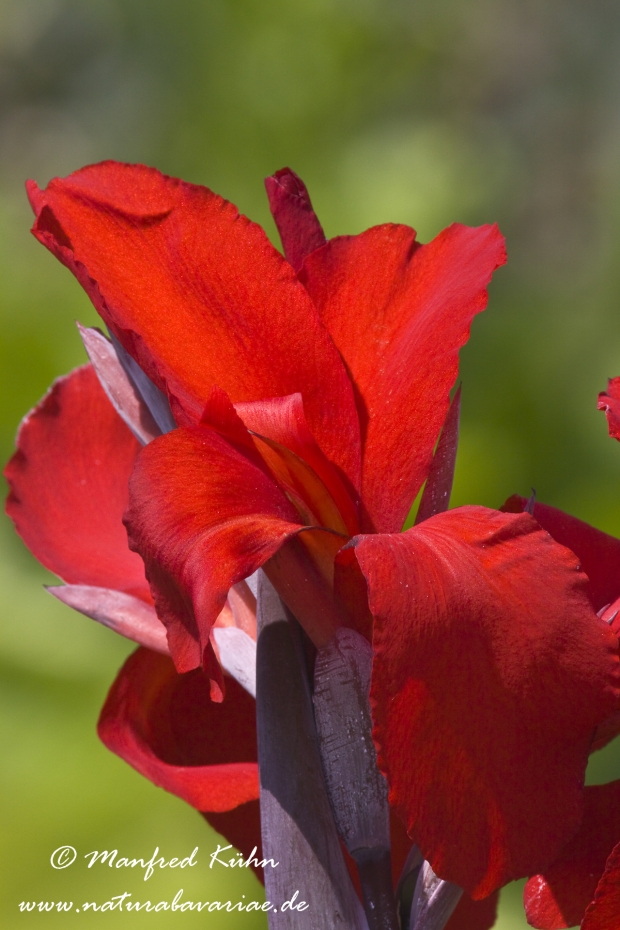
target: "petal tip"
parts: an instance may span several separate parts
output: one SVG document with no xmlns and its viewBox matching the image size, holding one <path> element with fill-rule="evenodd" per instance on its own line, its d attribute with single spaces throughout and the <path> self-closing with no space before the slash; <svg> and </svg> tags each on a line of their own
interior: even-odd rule
<svg viewBox="0 0 620 930">
<path fill-rule="evenodd" d="M 45 203 L 44 193 L 38 186 L 34 180 L 28 179 L 25 184 L 26 191 L 28 199 L 34 214 L 37 219 Z"/>
</svg>

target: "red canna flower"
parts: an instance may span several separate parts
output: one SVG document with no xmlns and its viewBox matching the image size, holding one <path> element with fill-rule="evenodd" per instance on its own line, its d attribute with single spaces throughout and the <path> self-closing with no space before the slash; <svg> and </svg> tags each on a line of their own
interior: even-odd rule
<svg viewBox="0 0 620 930">
<path fill-rule="evenodd" d="M 583 776 L 593 730 L 618 709 L 618 640 L 592 609 L 576 558 L 552 540 L 531 516 L 469 507 L 446 513 L 449 484 L 442 462 L 451 432 L 433 455 L 472 318 L 484 308 L 490 275 L 506 258 L 497 228 L 450 226 L 427 246 L 418 244 L 410 228 L 391 224 L 326 242 L 302 183 L 286 169 L 268 182 L 268 192 L 289 263 L 273 248 L 262 231 L 209 190 L 177 181 L 144 167 L 103 163 L 29 192 L 36 215 L 34 235 L 77 275 L 120 347 L 168 400 L 178 427 L 148 443 L 134 462 L 126 521 L 131 547 L 140 553 L 178 674 L 189 674 L 202 665 L 212 679 L 212 697 L 223 696 L 210 636 L 232 588 L 261 567 L 316 647 L 324 647 L 343 626 L 373 641 L 374 659 L 371 694 L 379 761 L 390 785 L 391 800 L 434 871 L 481 899 L 512 878 L 544 869 L 579 827 Z M 434 476 L 417 525 L 403 534 L 400 527 L 434 463 Z"/>
<path fill-rule="evenodd" d="M 6 471 L 13 490 L 7 507 L 25 541 L 43 563 L 70 583 L 49 590 L 65 602 L 143 645 L 124 664 L 102 710 L 98 728 L 101 741 L 151 781 L 189 803 L 250 862 L 258 877 L 262 878 L 255 700 L 227 674 L 226 699 L 221 703 L 210 702 L 208 679 L 198 670 L 179 675 L 168 655 L 164 628 L 153 609 L 141 561 L 129 551 L 121 520 L 127 501 L 127 482 L 140 445 L 109 402 L 91 366 L 86 366 L 59 380 L 22 425 L 18 439 L 18 450 Z M 448 930 L 486 930 L 494 924 L 497 893 L 478 903 L 464 895 L 448 925 Z M 251 631 L 252 610 L 243 611 L 242 597 L 234 589 L 214 633 Z M 396 883 L 412 844 L 398 817 L 391 815 L 392 867 Z M 233 674 L 245 669 L 229 650 L 227 663 Z M 93 352 L 93 333 L 85 334 Z M 219 646 L 226 647 L 226 640 L 219 637 Z M 99 341 L 99 362 L 104 348 Z"/>
</svg>

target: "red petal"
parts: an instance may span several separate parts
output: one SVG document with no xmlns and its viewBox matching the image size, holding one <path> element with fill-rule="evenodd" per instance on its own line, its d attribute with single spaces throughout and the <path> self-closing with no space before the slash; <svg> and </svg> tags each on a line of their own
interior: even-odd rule
<svg viewBox="0 0 620 930">
<path fill-rule="evenodd" d="M 598 410 L 605 410 L 609 431 L 610 436 L 620 440 L 620 378 L 616 377 L 608 380 L 608 385 L 607 392 L 601 392 L 598 396 Z"/>
<path fill-rule="evenodd" d="M 538 523 L 558 542 L 570 549 L 576 554 L 589 579 L 589 593 L 595 608 L 617 636 L 620 623 L 620 603 L 615 603 L 620 587 L 620 540 L 613 537 L 549 505 L 535 503 L 533 509 L 533 514 Z M 591 752 L 601 749 L 620 733 L 620 710 L 606 719 L 597 729 L 592 741 Z M 502 511 L 518 513 L 523 512 L 527 503 L 525 498 L 514 494 L 502 507 Z"/>
<path fill-rule="evenodd" d="M 592 732 L 617 707 L 619 671 L 613 632 L 593 613 L 585 592 L 585 581 L 572 554 L 556 544 L 529 515 L 511 516 L 473 506 L 439 514 L 401 535 L 360 537 L 355 552 L 369 587 L 369 604 L 375 619 L 375 659 L 371 691 L 380 761 L 390 782 L 391 800 L 408 826 L 409 833 L 438 875 L 459 885 L 474 898 L 484 897 L 511 879 L 543 869 L 553 859 L 580 823 L 582 786 Z"/>
<path fill-rule="evenodd" d="M 265 179 L 265 185 L 272 214 L 280 235 L 286 259 L 298 273 L 305 258 L 314 250 L 325 244 L 326 239 L 319 221 L 313 209 L 307 189 L 300 177 L 287 167 L 278 171 L 272 176 Z"/>
<path fill-rule="evenodd" d="M 607 861 L 604 873 L 596 890 L 595 899 L 588 907 L 582 926 L 582 930 L 615 930 L 619 926 L 620 904 L 620 842 L 614 848 Z"/>
<path fill-rule="evenodd" d="M 574 552 L 580 560 L 582 570 L 587 574 L 590 582 L 589 592 L 596 612 L 608 605 L 620 595 L 620 540 L 601 531 L 574 517 L 548 505 L 535 503 L 533 514 L 538 523 L 559 543 Z M 502 508 L 503 512 L 522 513 L 527 502 L 525 498 L 515 495 L 506 501 Z"/>
<path fill-rule="evenodd" d="M 130 484 L 130 504 L 126 518 L 131 544 L 142 554 L 160 618 L 167 626 L 170 649 L 179 671 L 186 671 L 201 664 L 212 626 L 223 607 L 230 587 L 251 574 L 279 549 L 285 540 L 300 529 L 295 510 L 276 485 L 260 468 L 213 430 L 196 426 L 174 430 L 146 446 L 139 457 Z"/>
<path fill-rule="evenodd" d="M 445 926 L 445 930 L 489 930 L 494 926 L 497 916 L 497 909 L 500 892 L 496 891 L 491 895 L 481 900 L 474 901 L 466 894 L 462 895 L 455 910 Z"/>
<path fill-rule="evenodd" d="M 107 324 L 156 385 L 171 394 L 175 415 L 183 425 L 198 422 L 212 386 L 217 383 L 235 403 L 302 392 L 310 428 L 325 453 L 359 486 L 359 430 L 352 389 L 341 360 L 304 289 L 292 269 L 272 245 L 260 227 L 240 215 L 235 207 L 205 188 L 175 180 L 143 166 L 106 162 L 80 170 L 66 179 L 54 179 L 43 192 L 30 183 L 29 192 L 37 217 L 33 232 L 78 278 Z"/>
<path fill-rule="evenodd" d="M 231 678 L 227 679 L 227 696 L 223 703 L 215 704 L 209 698 L 209 679 L 199 669 L 184 675 L 177 674 L 170 659 L 140 647 L 126 662 L 113 685 L 103 708 L 98 727 L 99 736 L 106 746 L 155 784 L 180 797 L 198 810 L 224 812 L 259 797 L 254 700 Z"/>
<path fill-rule="evenodd" d="M 295 484 L 301 486 L 310 508 L 315 509 L 321 503 L 326 512 L 317 514 L 319 524 L 353 536 L 359 532 L 358 516 L 352 500 L 337 472 L 318 446 L 307 425 L 302 398 L 299 393 L 288 397 L 276 398 L 248 404 L 237 404 L 235 409 L 246 427 L 257 435 L 255 442 L 261 454 L 282 487 L 285 477 L 286 491 L 293 490 Z M 264 440 L 268 440 L 271 450 L 266 449 Z M 331 514 L 335 508 L 339 516 Z M 289 479 L 282 472 L 289 473 Z"/>
<path fill-rule="evenodd" d="M 355 629 L 372 642 L 374 621 L 368 605 L 368 595 L 366 581 L 360 569 L 359 564 L 355 556 L 355 550 L 349 546 L 345 546 L 336 554 L 334 570 L 334 590 L 337 600 L 345 605 L 350 616 L 355 618 Z"/>
<path fill-rule="evenodd" d="M 110 404 L 91 366 L 85 366 L 58 380 L 43 400 L 23 421 L 17 440 L 18 450 L 9 463 L 5 473 L 11 488 L 7 509 L 25 543 L 42 563 L 68 583 L 115 589 L 151 602 L 142 560 L 129 550 L 122 518 L 128 499 L 128 481 L 140 446 Z"/>
<path fill-rule="evenodd" d="M 556 861 L 542 874 L 533 876 L 525 885 L 524 902 L 528 922 L 534 927 L 544 930 L 555 930 L 580 924 L 588 906 L 594 897 L 597 886 L 603 874 L 608 857 L 620 838 L 620 780 L 605 785 L 586 787 L 584 797 L 585 804 L 583 821 L 578 832 L 564 848 Z"/>
<path fill-rule="evenodd" d="M 222 667 L 215 653 L 213 642 L 210 640 L 203 652 L 202 668 L 207 677 L 209 678 L 210 688 L 209 694 L 210 700 L 216 703 L 220 703 L 224 700 L 225 692 L 224 676 Z"/>
<path fill-rule="evenodd" d="M 272 440 L 250 434 L 224 392 L 213 389 L 199 427 L 178 430 L 151 444 L 139 460 L 131 482 L 132 504 L 127 516 L 132 545 L 143 555 L 160 616 L 169 629 L 170 649 L 180 672 L 199 665 L 212 627 L 231 586 L 263 565 L 281 595 L 317 646 L 326 643 L 345 618 L 333 602 L 334 556 L 347 539 L 347 529 L 331 495 L 314 470 L 289 449 Z M 349 520 L 356 521 L 355 509 L 339 478 L 314 442 L 305 423 L 299 395 L 238 406 L 248 422 L 286 441 L 309 457 L 334 490 Z"/>
<path fill-rule="evenodd" d="M 487 305 L 486 287 L 494 270 L 506 260 L 503 240 L 495 226 L 473 229 L 454 224 L 425 247 L 416 243 L 414 230 L 404 226 L 389 225 L 373 228 L 358 236 L 333 239 L 307 258 L 301 276 L 343 358 L 355 384 L 363 441 L 362 495 L 371 524 L 383 532 L 399 531 L 411 505 L 428 472 L 435 445 L 448 410 L 449 394 L 458 370 L 458 350 L 466 342 L 473 316 Z"/>
<path fill-rule="evenodd" d="M 334 560 L 344 541 L 341 537 L 319 528 L 302 528 L 297 535 L 287 541 L 264 566 L 265 573 L 288 608 L 302 626 L 316 647 L 320 648 L 328 644 L 339 626 L 348 626 L 363 633 L 363 629 L 358 629 L 358 617 L 349 611 L 349 602 L 335 599 L 333 590 Z"/>
</svg>

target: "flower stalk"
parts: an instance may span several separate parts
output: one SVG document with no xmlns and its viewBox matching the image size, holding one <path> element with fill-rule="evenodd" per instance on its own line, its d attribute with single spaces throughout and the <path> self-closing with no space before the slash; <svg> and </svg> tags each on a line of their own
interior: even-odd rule
<svg viewBox="0 0 620 930">
<path fill-rule="evenodd" d="M 341 627 L 329 643 L 318 651 L 314 674 L 314 693 L 313 698 L 320 750 L 328 796 L 340 836 L 358 867 L 366 915 L 370 930 L 399 930 L 393 893 L 390 848 L 388 790 L 386 780 L 378 769 L 376 753 L 372 738 L 372 721 L 369 703 L 369 694 L 372 665 L 372 649 L 365 638 L 351 629 Z"/>
<path fill-rule="evenodd" d="M 271 584 L 261 571 L 258 588 L 257 704 L 258 755 L 260 779 L 261 827 L 264 858 L 280 863 L 277 867 L 264 869 L 266 899 L 275 906 L 269 912 L 269 930 L 315 930 L 325 920 L 335 930 L 367 930 L 365 918 L 345 865 L 324 784 L 309 687 L 294 641 L 288 613 Z M 296 890 L 299 900 L 309 904 L 304 910 L 281 909 L 281 903 L 289 900 Z"/>
</svg>

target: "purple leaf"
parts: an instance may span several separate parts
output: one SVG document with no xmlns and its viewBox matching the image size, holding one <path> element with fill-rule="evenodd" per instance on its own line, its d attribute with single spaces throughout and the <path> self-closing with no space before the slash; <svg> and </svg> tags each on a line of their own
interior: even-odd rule
<svg viewBox="0 0 620 930">
<path fill-rule="evenodd" d="M 416 525 L 433 516 L 448 509 L 454 476 L 459 435 L 460 403 L 461 390 L 459 386 L 454 396 L 446 417 L 429 471 L 415 521 Z"/>
<path fill-rule="evenodd" d="M 112 344 L 98 329 L 82 327 L 78 322 L 78 328 L 88 355 L 102 386 L 112 405 L 140 443 L 145 445 L 162 433 L 143 398 L 123 367 Z"/>
<path fill-rule="evenodd" d="M 160 653 L 169 654 L 165 628 L 157 616 L 155 608 L 137 598 L 119 591 L 99 587 L 82 585 L 47 586 L 49 592 L 65 604 L 106 626 L 123 636 L 137 643 Z"/>
</svg>

